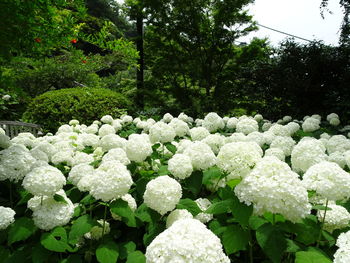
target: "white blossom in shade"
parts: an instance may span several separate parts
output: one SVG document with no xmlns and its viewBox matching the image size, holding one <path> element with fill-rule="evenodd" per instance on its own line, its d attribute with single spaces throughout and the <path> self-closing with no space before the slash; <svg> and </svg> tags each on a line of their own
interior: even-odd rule
<svg viewBox="0 0 350 263">
<path fill-rule="evenodd" d="M 174 209 L 167 217 L 166 224 L 166 228 L 168 228 L 173 225 L 176 221 L 183 219 L 192 219 L 193 217 L 193 216 L 188 210 L 184 209 Z"/>
<path fill-rule="evenodd" d="M 147 157 L 151 155 L 153 151 L 152 148 L 151 144 L 147 136 L 145 136 L 142 134 L 131 134 L 128 139 L 128 140 L 126 144 L 126 154 L 130 161 L 141 162 L 143 162 Z"/>
<path fill-rule="evenodd" d="M 113 120 L 111 125 L 112 125 L 116 132 L 120 131 L 122 128 L 123 127 L 122 124 L 121 120 L 117 119 L 116 119 L 114 120 Z"/>
<path fill-rule="evenodd" d="M 289 131 L 289 136 L 291 136 L 295 133 L 300 129 L 300 125 L 297 123 L 293 121 L 294 122 L 290 122 L 286 125 L 285 126 Z"/>
<path fill-rule="evenodd" d="M 189 121 L 190 123 L 190 117 L 184 113 L 180 113 L 177 118 L 183 121 L 188 123 Z"/>
<path fill-rule="evenodd" d="M 173 263 L 177 262 L 182 263 L 186 262 L 197 263 L 229 263 L 230 259 L 224 254 L 220 240 L 215 234 L 208 230 L 206 226 L 198 220 L 194 219 L 181 219 L 173 223 L 173 225 L 161 233 L 155 238 L 147 248 L 145 253 L 147 263 Z"/>
<path fill-rule="evenodd" d="M 324 139 L 328 139 L 327 140 L 331 138 L 331 136 L 327 133 L 322 133 L 320 136 L 320 138 Z"/>
<path fill-rule="evenodd" d="M 149 130 L 149 136 L 151 143 L 158 143 L 156 142 L 164 143 L 173 141 L 176 135 L 175 130 L 169 125 L 165 123 L 161 122 L 156 122 Z"/>
<path fill-rule="evenodd" d="M 73 215 L 74 211 L 74 205 L 69 198 L 68 198 L 63 190 L 61 190 L 56 193 L 64 198 L 65 202 L 60 202 L 56 201 L 53 197 L 45 196 L 35 196 L 28 201 L 28 208 L 33 211 L 32 217 L 35 225 L 39 228 L 47 231 L 52 229 L 58 226 L 63 226 L 68 224 Z"/>
<path fill-rule="evenodd" d="M 7 227 L 15 221 L 14 217 L 16 213 L 15 212 L 14 210 L 8 207 L 6 207 L 0 206 L 0 231 L 7 228 Z"/>
<path fill-rule="evenodd" d="M 336 152 L 331 153 L 328 157 L 328 161 L 336 163 L 337 163 L 343 170 L 346 165 L 345 154 L 346 153 L 343 153 L 338 151 Z"/>
<path fill-rule="evenodd" d="M 178 119 L 179 118 L 174 118 L 170 121 L 169 126 L 171 126 L 173 128 L 176 134 L 176 136 L 180 137 L 184 137 L 184 136 L 189 134 L 189 127 L 187 123 L 183 121 Z"/>
<path fill-rule="evenodd" d="M 6 94 L 2 96 L 2 100 L 7 101 L 11 99 L 11 96 L 7 94 Z"/>
<path fill-rule="evenodd" d="M 92 124 L 86 128 L 85 131 L 86 133 L 91 134 L 97 134 L 99 129 L 99 126 L 96 124 Z"/>
<path fill-rule="evenodd" d="M 102 161 L 102 162 L 113 161 L 118 161 L 123 164 L 126 165 L 130 164 L 130 160 L 128 158 L 124 149 L 120 148 L 114 148 L 110 150 L 103 156 Z"/>
<path fill-rule="evenodd" d="M 107 124 L 111 124 L 113 121 L 113 117 L 110 115 L 106 115 L 101 118 L 101 122 Z"/>
<path fill-rule="evenodd" d="M 246 137 L 247 136 L 242 133 L 236 133 L 238 132 L 234 133 L 229 137 L 226 138 L 226 143 L 237 142 L 245 142 L 247 141 Z"/>
<path fill-rule="evenodd" d="M 326 146 L 328 154 L 339 151 L 340 152 L 344 152 L 350 150 L 350 140 L 345 137 L 346 136 L 340 135 L 333 135 L 328 141 Z"/>
<path fill-rule="evenodd" d="M 35 140 L 35 136 L 32 133 L 27 132 L 21 133 L 20 133 L 10 141 L 14 144 L 21 144 L 29 148 L 32 148 L 34 145 Z"/>
<path fill-rule="evenodd" d="M 340 122 L 341 121 L 337 118 L 333 118 L 331 119 L 330 119 L 329 123 L 331 124 L 329 125 L 335 126 L 339 126 Z"/>
<path fill-rule="evenodd" d="M 322 222 L 325 214 L 325 220 L 323 225 L 324 229 L 331 233 L 335 230 L 337 229 L 341 229 L 345 228 L 349 226 L 350 218 L 350 213 L 343 206 L 337 205 L 333 202 L 329 202 L 328 207 L 332 210 L 318 210 L 317 215 L 319 221 Z"/>
<path fill-rule="evenodd" d="M 232 179 L 236 178 L 245 177 L 251 170 L 255 165 L 261 158 L 263 154 L 263 152 L 259 145 L 254 142 L 235 142 L 226 144 L 221 148 L 219 153 L 217 157 L 217 165 L 219 169 L 229 174 L 228 179 Z"/>
<path fill-rule="evenodd" d="M 180 184 L 174 179 L 167 176 L 160 176 L 148 182 L 146 186 L 146 189 L 143 196 L 144 202 L 148 207 L 156 211 L 160 214 L 163 215 L 170 211 L 174 210 L 176 206 L 181 198 L 182 194 L 182 189 Z"/>
<path fill-rule="evenodd" d="M 121 120 L 122 124 L 128 124 L 132 122 L 133 121 L 133 117 L 129 115 L 125 115 L 121 117 Z"/>
<path fill-rule="evenodd" d="M 348 168 L 350 168 L 350 150 L 345 152 L 344 153 L 344 159 Z"/>
<path fill-rule="evenodd" d="M 311 208 L 308 199 L 308 193 L 302 182 L 298 177 L 298 174 L 292 171 L 287 164 L 272 156 L 267 156 L 260 160 L 249 174 L 243 178 L 242 182 L 236 186 L 234 191 L 239 200 L 249 205 L 252 203 L 254 204 L 254 210 L 256 214 L 261 215 L 266 212 L 270 212 L 274 214 L 281 214 L 287 219 L 293 222 L 296 222 L 310 214 Z"/>
<path fill-rule="evenodd" d="M 5 149 L 9 147 L 12 143 L 10 140 L 10 136 L 9 138 L 5 133 L 5 132 L 1 127 L 0 129 L 0 148 L 1 148 Z"/>
<path fill-rule="evenodd" d="M 263 116 L 261 114 L 256 114 L 254 117 L 254 121 L 255 119 L 258 123 L 259 122 L 263 120 Z"/>
<path fill-rule="evenodd" d="M 165 123 L 167 123 L 171 122 L 174 117 L 169 113 L 168 113 L 164 114 L 164 115 L 162 119 Z"/>
<path fill-rule="evenodd" d="M 187 147 L 193 143 L 191 140 L 185 139 L 181 139 L 183 140 L 180 140 L 177 146 L 177 150 L 176 153 L 183 153 Z"/>
<path fill-rule="evenodd" d="M 273 156 L 277 158 L 282 161 L 285 161 L 285 155 L 282 149 L 278 148 L 270 148 L 266 150 L 264 156 Z"/>
<path fill-rule="evenodd" d="M 49 162 L 49 159 L 46 153 L 37 148 L 33 148 L 35 149 L 30 150 L 30 154 L 37 160 L 43 161 L 47 163 Z"/>
<path fill-rule="evenodd" d="M 292 117 L 290 116 L 284 116 L 282 119 L 284 123 L 286 123 L 292 121 Z"/>
<path fill-rule="evenodd" d="M 192 174 L 193 170 L 191 159 L 190 157 L 184 154 L 175 154 L 168 162 L 168 169 L 171 174 L 175 177 L 179 179 L 184 179 L 188 177 Z"/>
<path fill-rule="evenodd" d="M 95 120 L 95 122 L 94 120 L 92 124 L 100 126 L 101 124 L 101 122 L 97 120 Z"/>
<path fill-rule="evenodd" d="M 102 238 L 102 236 L 106 235 L 110 233 L 110 226 L 109 222 L 105 221 L 103 219 L 97 220 L 98 226 L 93 226 L 89 232 L 83 235 L 87 239 L 98 240 Z"/>
<path fill-rule="evenodd" d="M 101 164 L 98 169 L 97 168 L 92 176 L 93 178 L 89 191 L 90 193 L 95 199 L 100 199 L 103 201 L 107 202 L 113 199 L 119 198 L 124 195 L 127 194 L 133 182 L 131 176 L 130 172 L 127 170 L 126 166 L 117 161 L 109 161 Z"/>
<path fill-rule="evenodd" d="M 136 124 L 142 120 L 138 117 L 136 118 L 134 118 L 133 123 Z"/>
<path fill-rule="evenodd" d="M 80 180 L 85 176 L 91 176 L 94 172 L 94 168 L 90 165 L 86 163 L 82 163 L 75 166 L 70 170 L 68 178 L 67 178 L 72 184 L 77 186 Z"/>
<path fill-rule="evenodd" d="M 220 129 L 223 129 L 225 126 L 225 124 L 223 120 L 218 114 L 214 112 L 209 112 L 205 117 L 202 126 L 208 130 L 210 133 L 215 132 Z"/>
<path fill-rule="evenodd" d="M 271 122 L 267 121 L 268 122 L 264 122 L 264 124 L 262 126 L 262 131 L 266 132 L 267 131 L 271 128 L 273 124 Z"/>
<path fill-rule="evenodd" d="M 138 123 L 137 121 L 136 127 L 139 129 L 147 130 L 148 131 L 150 127 L 148 123 L 146 122 L 148 121 L 139 121 Z"/>
<path fill-rule="evenodd" d="M 70 119 L 69 124 L 70 126 L 74 126 L 79 125 L 79 121 L 75 119 L 71 120 Z"/>
<path fill-rule="evenodd" d="M 213 216 L 214 215 L 203 212 L 205 211 L 210 207 L 212 203 L 207 199 L 205 198 L 199 198 L 195 200 L 195 201 L 200 209 L 202 210 L 202 212 L 196 215 L 195 218 L 203 223 L 207 223 L 213 219 Z"/>
<path fill-rule="evenodd" d="M 286 126 L 279 124 L 273 124 L 269 129 L 268 131 L 273 133 L 276 136 L 290 136 L 290 132 L 287 126 Z"/>
<path fill-rule="evenodd" d="M 75 149 L 71 142 L 67 140 L 63 140 L 63 139 L 59 141 L 54 143 L 53 146 L 54 146 L 56 150 L 55 154 L 61 152 L 66 151 L 66 152 L 70 151 L 74 151 Z"/>
<path fill-rule="evenodd" d="M 326 161 L 323 161 L 310 167 L 306 172 L 303 177 L 303 183 L 308 190 L 312 190 L 322 197 L 326 198 L 329 200 L 334 200 L 334 201 L 346 199 L 350 197 L 350 174 L 345 171 L 341 169 L 339 165 L 335 163 Z"/>
<path fill-rule="evenodd" d="M 335 113 L 332 113 L 326 116 L 328 117 L 326 117 L 327 121 L 329 121 L 334 118 L 338 118 L 339 120 L 339 115 Z"/>
<path fill-rule="evenodd" d="M 73 166 L 84 163 L 86 163 L 88 164 L 94 161 L 94 156 L 83 152 L 81 152 L 78 151 L 74 153 L 72 165 Z"/>
<path fill-rule="evenodd" d="M 7 179 L 13 182 L 17 182 L 23 179 L 28 172 L 29 172 L 36 161 L 36 159 L 31 155 L 29 150 L 23 145 L 13 144 L 8 148 L 0 151 L 0 182 Z"/>
<path fill-rule="evenodd" d="M 279 148 L 283 150 L 285 156 L 290 156 L 294 146 L 296 143 L 291 137 L 287 136 L 276 136 L 274 140 L 271 142 L 270 147 L 273 148 Z"/>
<path fill-rule="evenodd" d="M 238 119 L 236 117 L 232 117 L 230 118 L 229 118 L 226 124 L 226 127 L 229 129 L 235 129 L 238 122 Z"/>
<path fill-rule="evenodd" d="M 343 233 L 341 233 L 338 237 L 336 244 L 338 246 L 338 250 L 336 251 L 334 255 L 334 259 L 333 263 L 346 263 L 350 262 L 350 231 Z"/>
<path fill-rule="evenodd" d="M 50 143 L 46 141 L 42 141 L 38 143 L 37 143 L 33 149 L 34 150 L 39 150 L 43 152 L 48 156 L 48 157 L 50 161 L 52 157 L 55 153 L 59 152 L 58 151 L 55 146 Z"/>
<path fill-rule="evenodd" d="M 236 132 L 241 132 L 245 134 L 246 135 L 255 131 L 258 131 L 259 129 L 258 122 L 252 118 L 245 117 L 247 118 L 240 118 L 236 126 Z"/>
<path fill-rule="evenodd" d="M 211 134 L 209 135 L 201 141 L 205 143 L 211 148 L 215 155 L 216 154 L 217 154 L 222 146 L 225 144 L 225 137 L 219 134 Z"/>
<path fill-rule="evenodd" d="M 99 128 L 98 135 L 101 137 L 103 137 L 109 134 L 115 134 L 116 132 L 115 128 L 112 126 L 108 124 L 104 124 Z"/>
<path fill-rule="evenodd" d="M 71 125 L 65 124 L 59 127 L 57 133 L 55 134 L 66 133 L 73 132 L 73 127 L 69 126 Z"/>
<path fill-rule="evenodd" d="M 121 199 L 126 202 L 127 202 L 129 207 L 133 212 L 137 209 L 137 205 L 136 201 L 133 197 L 133 196 L 129 194 L 126 194 L 121 197 Z M 119 216 L 120 215 L 115 214 L 112 212 L 111 211 L 112 218 L 118 221 L 123 219 Z"/>
<path fill-rule="evenodd" d="M 307 169 L 313 165 L 318 163 L 327 159 L 327 156 L 325 152 L 325 148 L 323 144 L 318 140 L 314 138 L 308 137 L 304 137 L 293 149 L 291 155 L 291 159 L 292 169 L 297 172 L 306 172 Z"/>
<path fill-rule="evenodd" d="M 202 126 L 202 125 L 204 121 L 203 119 L 196 119 L 195 122 L 196 125 L 194 126 L 198 127 Z"/>
<path fill-rule="evenodd" d="M 121 148 L 125 150 L 126 148 L 127 140 L 123 138 L 118 135 L 114 134 L 110 134 L 101 138 L 99 146 L 100 145 L 104 151 L 109 151 L 110 149 L 117 148 Z"/>
<path fill-rule="evenodd" d="M 89 146 L 95 148 L 99 145 L 100 138 L 97 135 L 88 133 L 81 133 L 83 134 L 79 134 L 78 139 L 83 146 L 85 147 Z"/>
<path fill-rule="evenodd" d="M 74 152 L 71 150 L 67 150 L 63 151 L 59 151 L 55 154 L 52 156 L 51 161 L 53 164 L 57 165 L 61 163 L 65 163 L 70 166 L 73 166 L 73 162 L 74 162 L 73 158 Z"/>
<path fill-rule="evenodd" d="M 191 160 L 192 164 L 194 170 L 205 170 L 212 166 L 216 164 L 216 159 L 215 155 L 209 146 L 203 142 L 197 141 L 190 145 L 185 149 L 184 154 L 189 156 Z"/>
<path fill-rule="evenodd" d="M 258 131 L 250 133 L 246 137 L 246 141 L 250 141 L 255 142 L 261 147 L 265 144 L 265 139 L 263 133 L 257 132 Z"/>
<path fill-rule="evenodd" d="M 229 121 L 230 117 L 226 116 L 224 117 L 223 118 L 224 123 L 226 126 L 228 119 Z"/>
<path fill-rule="evenodd" d="M 309 117 L 311 118 L 307 118 L 302 124 L 302 128 L 304 132 L 312 132 L 317 130 L 320 129 L 320 120 L 316 119 L 317 118 Z"/>
<path fill-rule="evenodd" d="M 192 140 L 194 141 L 198 141 L 202 140 L 207 137 L 210 133 L 209 132 L 206 128 L 202 127 L 195 127 L 190 129 L 190 135 Z"/>
<path fill-rule="evenodd" d="M 54 195 L 57 191 L 61 190 L 66 183 L 66 179 L 60 170 L 52 166 L 48 165 L 44 166 L 38 167 L 34 169 L 29 173 L 25 177 L 22 184 L 25 189 L 29 192 L 34 195 L 43 196 L 43 195 L 50 196 Z"/>
<path fill-rule="evenodd" d="M 320 121 L 321 121 L 322 118 L 321 115 L 317 114 L 314 114 L 310 117 L 313 118 L 314 118 Z"/>
</svg>

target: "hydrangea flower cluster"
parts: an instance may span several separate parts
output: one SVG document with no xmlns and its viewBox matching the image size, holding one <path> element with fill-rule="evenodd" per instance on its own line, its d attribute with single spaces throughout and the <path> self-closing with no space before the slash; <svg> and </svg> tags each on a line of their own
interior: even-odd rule
<svg viewBox="0 0 350 263">
<path fill-rule="evenodd" d="M 15 215 L 15 211 L 12 209 L 8 207 L 6 207 L 0 206 L 0 231 L 7 228 L 7 227 L 15 221 L 14 217 Z"/>
<path fill-rule="evenodd" d="M 344 233 L 341 233 L 339 236 L 336 242 L 338 249 L 335 253 L 334 255 L 334 259 L 333 263 L 346 263 L 350 262 L 350 231 Z"/>
<path fill-rule="evenodd" d="M 343 206 L 337 205 L 333 202 L 329 202 L 328 207 L 332 210 L 318 210 L 317 216 L 319 221 L 322 222 L 324 216 L 325 214 L 325 218 L 323 228 L 329 232 L 332 232 L 337 229 L 341 229 L 349 226 L 350 218 L 350 213 Z"/>
<path fill-rule="evenodd" d="M 193 168 L 192 163 L 190 157 L 184 154 L 175 154 L 168 162 L 168 169 L 171 174 L 175 177 L 179 179 L 184 179 L 188 177 L 192 174 L 193 170 Z"/>
</svg>

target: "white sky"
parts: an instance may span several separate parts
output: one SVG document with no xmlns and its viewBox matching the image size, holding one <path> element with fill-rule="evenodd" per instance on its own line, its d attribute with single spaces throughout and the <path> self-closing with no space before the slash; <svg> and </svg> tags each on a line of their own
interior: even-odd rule
<svg viewBox="0 0 350 263">
<path fill-rule="evenodd" d="M 325 18 L 322 19 L 319 8 L 321 0 L 255 0 L 254 4 L 250 9 L 249 13 L 253 15 L 255 21 L 262 25 L 304 38 L 311 40 L 323 40 L 324 44 L 334 45 L 338 45 L 339 31 L 342 19 L 342 11 L 339 5 L 339 0 L 329 0 L 329 4 L 328 9 L 334 14 L 325 13 Z M 252 33 L 246 37 L 240 39 L 240 41 L 247 42 L 255 36 L 261 38 L 268 37 L 273 45 L 276 45 L 288 36 L 260 27 L 259 31 Z M 302 40 L 295 39 L 297 42 L 308 43 Z"/>
</svg>

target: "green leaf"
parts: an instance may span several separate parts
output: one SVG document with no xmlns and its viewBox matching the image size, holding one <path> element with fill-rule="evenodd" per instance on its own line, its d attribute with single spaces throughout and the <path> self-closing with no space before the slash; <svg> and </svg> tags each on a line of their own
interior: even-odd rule
<svg viewBox="0 0 350 263">
<path fill-rule="evenodd" d="M 331 260 L 327 257 L 321 253 L 317 251 L 298 251 L 300 252 L 296 252 L 296 256 L 295 263 L 332 263 L 332 260 Z"/>
<path fill-rule="evenodd" d="M 187 199 L 181 199 L 177 205 L 176 208 L 179 209 L 185 209 L 189 211 L 193 216 L 195 216 L 203 211 L 198 207 L 198 204 L 194 201 L 190 199 L 186 198 Z"/>
<path fill-rule="evenodd" d="M 314 244 L 317 240 L 319 235 L 319 227 L 318 223 L 309 216 L 308 218 L 303 219 L 303 223 L 296 223 L 293 228 L 293 232 L 297 235 L 296 240 L 306 245 Z"/>
<path fill-rule="evenodd" d="M 58 194 L 55 194 L 54 197 L 53 197 L 56 202 L 63 203 L 67 204 L 67 202 L 64 198 L 64 197 Z"/>
<path fill-rule="evenodd" d="M 243 226 L 248 226 L 249 224 L 249 219 L 253 212 L 253 205 L 248 206 L 245 204 L 240 202 L 238 198 L 235 195 L 231 200 L 230 207 L 235 219 Z"/>
<path fill-rule="evenodd" d="M 130 227 L 136 227 L 136 221 L 134 213 L 129 206 L 127 202 L 121 199 L 117 199 L 110 204 L 110 209 L 113 213 L 118 215 L 122 217 L 123 222 L 124 222 Z"/>
<path fill-rule="evenodd" d="M 297 246 L 297 243 L 290 239 L 287 239 L 287 247 L 286 252 L 293 253 L 297 252 L 301 250 L 301 248 L 298 244 Z"/>
<path fill-rule="evenodd" d="M 9 257 L 10 253 L 10 251 L 2 246 L 0 246 L 0 263 L 6 262 L 4 261 Z"/>
<path fill-rule="evenodd" d="M 221 214 L 225 213 L 229 211 L 232 200 L 223 200 L 225 201 L 220 201 L 212 204 L 205 212 L 205 213 L 214 214 Z"/>
<path fill-rule="evenodd" d="M 154 223 L 158 221 L 160 219 L 161 215 L 155 211 L 147 207 L 147 205 L 143 203 L 143 204 L 139 206 L 135 212 L 135 216 L 141 220 L 143 222 Z"/>
<path fill-rule="evenodd" d="M 54 229 L 49 233 L 46 233 L 42 234 L 41 238 L 41 242 L 42 246 L 51 251 L 60 252 L 64 252 L 68 249 L 70 249 L 69 245 L 67 243 L 67 235 L 66 230 L 62 227 L 57 227 Z"/>
<path fill-rule="evenodd" d="M 139 252 L 138 250 L 133 252 L 128 255 L 126 263 L 144 263 L 146 262 L 146 258 L 144 254 L 140 251 Z"/>
<path fill-rule="evenodd" d="M 252 230 L 256 230 L 261 226 L 268 222 L 268 221 L 258 216 L 251 216 L 249 219 L 249 225 Z"/>
<path fill-rule="evenodd" d="M 44 248 L 41 244 L 38 244 L 34 246 L 32 250 L 32 258 L 33 262 L 38 263 L 42 263 L 46 262 L 49 257 L 50 257 L 51 253 L 51 252 Z"/>
<path fill-rule="evenodd" d="M 184 184 L 188 190 L 192 192 L 195 195 L 199 195 L 197 194 L 201 191 L 202 181 L 202 177 L 203 175 L 201 171 L 196 171 L 192 173 L 190 177 L 189 177 L 184 180 Z"/>
<path fill-rule="evenodd" d="M 157 172 L 160 176 L 164 175 L 168 175 L 170 172 L 168 170 L 168 166 L 166 165 L 162 165 L 164 166 L 160 166 L 158 172 Z"/>
<path fill-rule="evenodd" d="M 331 210 L 332 210 L 332 208 L 321 205 L 316 205 L 311 207 L 313 208 L 311 209 L 318 210 L 328 210 L 326 211 Z"/>
<path fill-rule="evenodd" d="M 233 225 L 228 227 L 227 227 L 223 234 L 222 239 L 223 244 L 226 254 L 229 255 L 241 250 L 245 250 L 247 245 L 249 241 L 249 235 L 248 231 L 244 230 L 238 225 Z"/>
<path fill-rule="evenodd" d="M 287 242 L 282 232 L 275 226 L 268 223 L 267 223 L 258 228 L 256 232 L 256 238 L 258 242 L 258 243 L 263 250 L 266 255 L 273 261 L 271 262 L 277 263 L 281 262 L 282 256 L 285 251 L 287 247 Z"/>
<path fill-rule="evenodd" d="M 176 145 L 175 147 L 172 143 L 168 142 L 170 143 L 165 143 L 166 148 L 172 153 L 175 154 L 177 150 Z"/>
<path fill-rule="evenodd" d="M 59 262 L 62 263 L 79 263 L 83 262 L 80 255 L 70 255 L 69 257 Z"/>
<path fill-rule="evenodd" d="M 233 179 L 227 182 L 226 184 L 232 189 L 239 184 L 242 180 L 241 178 L 237 179 Z"/>
<path fill-rule="evenodd" d="M 222 173 L 218 167 L 216 166 L 214 166 L 203 172 L 203 176 L 202 183 L 206 185 L 211 184 L 211 181 L 215 179 L 219 179 L 221 177 Z"/>
<path fill-rule="evenodd" d="M 121 244 L 119 250 L 119 258 L 123 260 L 124 259 L 126 259 L 128 255 L 136 250 L 136 245 L 133 241 L 129 241 L 129 242 Z"/>
<path fill-rule="evenodd" d="M 96 250 L 96 257 L 99 263 L 116 263 L 119 255 L 118 246 L 115 242 L 111 241 L 107 241 L 98 246 L 100 247 L 98 247 Z"/>
<path fill-rule="evenodd" d="M 14 242 L 21 241 L 25 240 L 35 233 L 37 229 L 32 219 L 26 217 L 22 217 L 17 219 L 16 220 L 10 227 L 8 234 L 8 244 L 10 245 L 14 243 Z"/>
<path fill-rule="evenodd" d="M 75 220 L 75 221 L 73 224 L 69 233 L 69 240 L 76 241 L 72 243 L 76 243 L 78 238 L 79 238 L 85 234 L 86 233 L 90 231 L 93 226 L 97 225 L 97 222 L 92 219 L 89 215 L 84 215 Z"/>
<path fill-rule="evenodd" d="M 164 231 L 165 227 L 164 224 L 157 223 L 159 224 L 153 224 L 149 225 L 148 230 L 146 234 L 144 234 L 143 238 L 143 242 L 146 247 L 152 242 L 154 238 L 160 234 L 160 233 Z"/>
</svg>

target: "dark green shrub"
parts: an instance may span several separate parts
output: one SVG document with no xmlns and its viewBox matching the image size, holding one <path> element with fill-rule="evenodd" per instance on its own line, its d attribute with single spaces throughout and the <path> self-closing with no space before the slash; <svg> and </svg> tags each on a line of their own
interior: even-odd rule
<svg viewBox="0 0 350 263">
<path fill-rule="evenodd" d="M 104 115 L 109 114 L 116 118 L 131 108 L 131 103 L 121 94 L 108 89 L 96 88 L 71 88 L 69 89 L 64 89 L 47 92 L 34 98 L 23 115 L 23 120 L 35 123 L 42 125 L 45 131 L 50 131 L 54 132 L 61 125 L 68 122 L 72 119 L 76 119 L 85 124 L 90 124 L 92 121 L 100 119 Z"/>
</svg>

